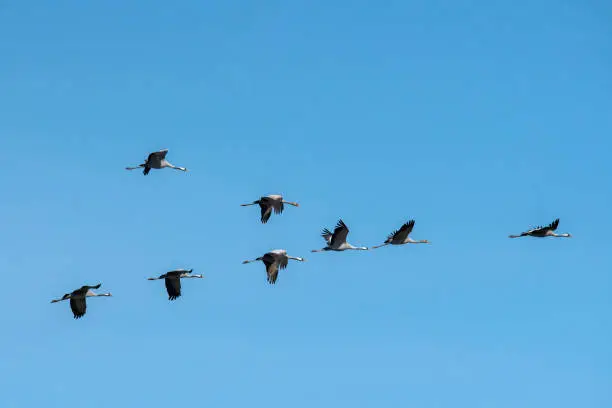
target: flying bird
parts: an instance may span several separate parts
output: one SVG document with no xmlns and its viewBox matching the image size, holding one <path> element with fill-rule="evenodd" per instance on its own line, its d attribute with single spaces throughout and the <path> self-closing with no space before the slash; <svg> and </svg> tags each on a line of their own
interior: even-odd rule
<svg viewBox="0 0 612 408">
<path fill-rule="evenodd" d="M 170 271 L 157 277 L 151 277 L 147 280 L 158 280 L 163 279 L 165 280 L 165 284 L 169 298 L 171 301 L 176 299 L 181 296 L 181 284 L 180 279 L 191 278 L 203 278 L 203 275 L 192 275 L 191 273 L 194 269 L 175 269 L 177 270 Z"/>
<path fill-rule="evenodd" d="M 410 219 L 409 221 L 403 224 L 400 229 L 396 230 L 389 234 L 386 240 L 383 244 L 377 246 L 373 246 L 372 249 L 379 248 L 388 245 L 397 245 L 410 244 L 429 243 L 429 240 L 415 240 L 408 236 L 412 231 L 414 227 L 415 221 Z"/>
<path fill-rule="evenodd" d="M 557 217 L 552 223 L 547 226 L 540 226 L 521 233 L 520 235 L 509 235 L 509 238 L 516 238 L 525 236 L 540 237 L 571 237 L 571 234 L 565 233 L 558 234 L 554 232 L 557 228 L 560 220 Z"/>
<path fill-rule="evenodd" d="M 111 293 L 107 293 L 97 294 L 90 289 L 99 289 L 102 284 L 98 284 L 94 286 L 85 285 L 79 288 L 70 293 L 65 294 L 62 298 L 52 300 L 51 303 L 59 302 L 70 299 L 70 306 L 74 315 L 74 319 L 78 319 L 84 316 L 86 312 L 87 305 L 86 304 L 86 297 L 100 297 L 104 296 L 108 297 L 112 296 Z"/>
<path fill-rule="evenodd" d="M 326 228 L 323 229 L 321 235 L 327 243 L 326 247 L 318 250 L 313 250 L 310 252 L 336 251 L 353 250 L 368 250 L 368 247 L 356 247 L 350 244 L 346 241 L 349 230 L 345 223 L 340 219 L 337 224 L 335 228 L 333 233 Z"/>
<path fill-rule="evenodd" d="M 151 169 L 161 169 L 166 167 L 186 172 L 188 168 L 175 166 L 170 163 L 166 160 L 166 156 L 168 152 L 168 149 L 162 149 L 162 150 L 155 152 L 150 153 L 144 163 L 134 167 L 126 167 L 126 170 L 135 170 L 140 168 L 144 168 L 143 173 L 145 175 L 149 174 Z"/>
<path fill-rule="evenodd" d="M 287 255 L 287 251 L 283 249 L 276 249 L 266 253 L 266 254 L 253 260 L 246 260 L 241 263 L 246 264 L 253 262 L 262 261 L 266 268 L 268 283 L 275 284 L 278 276 L 279 269 L 285 269 L 287 266 L 290 259 L 302 262 L 306 261 L 306 259 L 299 257 L 295 257 Z"/>
<path fill-rule="evenodd" d="M 261 211 L 261 222 L 265 224 L 269 219 L 273 211 L 277 214 L 281 214 L 284 209 L 284 204 L 288 204 L 296 207 L 300 207 L 298 203 L 294 202 L 285 201 L 282 195 L 266 195 L 268 196 L 263 196 L 258 200 L 245 204 L 241 204 L 241 206 L 249 206 L 259 204 Z"/>
</svg>

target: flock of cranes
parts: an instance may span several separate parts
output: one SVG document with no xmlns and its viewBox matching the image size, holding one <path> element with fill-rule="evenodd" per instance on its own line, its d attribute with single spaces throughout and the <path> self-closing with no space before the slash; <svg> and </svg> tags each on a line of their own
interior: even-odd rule
<svg viewBox="0 0 612 408">
<path fill-rule="evenodd" d="M 415 224 L 415 220 L 411 219 L 389 235 L 383 243 L 370 248 L 363 246 L 354 246 L 347 241 L 349 229 L 341 218 L 337 223 L 333 232 L 326 228 L 322 230 L 321 234 L 326 244 L 322 249 L 314 249 L 310 252 L 340 251 L 351 250 L 365 250 L 374 249 L 389 245 L 420 244 L 429 244 L 429 240 L 414 240 L 410 236 Z M 265 265 L 268 284 L 275 284 L 278 277 L 279 270 L 284 269 L 288 266 L 290 260 L 305 262 L 305 258 L 288 255 L 285 249 L 274 249 L 261 256 L 251 260 L 244 260 L 243 264 L 261 261 Z M 101 283 L 94 286 L 85 285 L 52 301 L 54 303 L 68 300 L 75 319 L 79 319 L 85 315 L 87 306 L 85 301 L 89 297 L 111 297 L 111 293 L 96 294 L 92 289 L 100 289 Z M 165 273 L 157 277 L 151 277 L 147 280 L 159 280 L 164 279 L 169 301 L 175 300 L 181 296 L 181 279 L 198 278 L 203 278 L 203 275 L 192 274 L 193 269 L 176 269 Z M 240 206 L 260 205 L 260 222 L 266 225 L 273 212 L 280 215 L 284 210 L 284 204 L 299 207 L 297 202 L 285 201 L 282 195 L 268 195 L 261 197 L 257 200 Z M 150 153 L 144 163 L 134 167 L 126 167 L 127 170 L 143 169 L 143 174 L 148 175 L 151 169 L 157 169 L 170 168 L 186 172 L 188 168 L 171 165 L 166 159 L 168 150 L 164 149 L 159 151 Z M 568 233 L 556 233 L 560 219 L 556 219 L 547 226 L 539 226 L 516 235 L 509 235 L 509 239 L 529 236 L 542 238 L 547 237 L 555 237 L 568 238 L 572 235 Z"/>
</svg>

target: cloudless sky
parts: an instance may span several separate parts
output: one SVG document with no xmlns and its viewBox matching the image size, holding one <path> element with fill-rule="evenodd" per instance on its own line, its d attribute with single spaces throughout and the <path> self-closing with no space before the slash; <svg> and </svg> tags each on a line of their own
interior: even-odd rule
<svg viewBox="0 0 612 408">
<path fill-rule="evenodd" d="M 602 408 L 612 406 L 611 220 L 612 78 L 612 6 L 607 1 L 425 1 L 11 1 L 0 1 L 0 135 L 3 149 L 0 254 L 1 281 L 0 396 L 2 407 L 161 407 L 176 406 L 239 407 Z M 383 248 L 369 252 L 309 253 L 325 245 L 319 232 L 341 218 L 350 226 L 349 243 L 374 246 L 411 217 L 417 220 L 412 236 L 433 244 Z M 264 264 L 240 264 L 277 247 L 309 260 L 281 270 L 276 286 L 266 283 Z M 86 317 L 74 321 L 68 303 L 48 302 L 83 285 L 100 283 L 114 297 L 89 299 Z M 261 225 L 258 207 L 240 208 L 240 204 L 274 192 L 301 203 Z M 173 268 L 193 268 L 207 278 L 183 281 L 183 297 L 168 302 L 163 281 L 146 281 Z M 191 171 L 154 170 L 146 177 L 123 167 L 141 163 L 149 152 L 168 147 L 168 160 Z M 560 217 L 559 232 L 572 232 L 572 239 L 507 239 L 509 235 Z"/>
</svg>

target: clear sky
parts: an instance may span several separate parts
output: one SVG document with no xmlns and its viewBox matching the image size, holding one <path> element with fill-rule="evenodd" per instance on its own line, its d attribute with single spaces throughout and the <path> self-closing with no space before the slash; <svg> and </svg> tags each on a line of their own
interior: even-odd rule
<svg viewBox="0 0 612 408">
<path fill-rule="evenodd" d="M 602 408 L 612 406 L 611 238 L 612 174 L 612 6 L 607 1 L 308 1 L 6 1 L 0 3 L 0 136 L 3 148 L 0 254 L 1 276 L 0 394 L 3 408 L 65 407 L 78 401 L 83 407 L 237 407 Z M 432 241 L 431 245 L 388 247 L 369 252 L 309 253 L 324 244 L 319 231 L 341 219 L 350 227 L 349 242 L 373 246 L 410 218 L 417 220 L 412 237 Z M 74 321 L 67 302 L 50 304 L 50 300 L 85 284 L 98 284 L 115 296 L 89 300 L 85 318 Z M 309 259 L 281 271 L 276 286 L 267 285 L 263 263 L 241 265 L 275 247 Z M 261 225 L 257 208 L 238 205 L 275 192 L 301 204 Z M 183 281 L 183 298 L 169 302 L 162 282 L 145 280 L 173 268 L 193 268 L 207 278 Z M 168 160 L 191 171 L 155 170 L 147 177 L 123 167 L 140 163 L 148 152 L 168 147 Z M 560 231 L 573 233 L 573 239 L 507 239 L 508 235 L 558 218 Z"/>
</svg>

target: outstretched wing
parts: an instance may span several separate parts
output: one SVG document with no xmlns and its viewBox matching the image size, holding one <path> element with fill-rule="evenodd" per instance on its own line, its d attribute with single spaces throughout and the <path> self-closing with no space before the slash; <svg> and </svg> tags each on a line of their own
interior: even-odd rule
<svg viewBox="0 0 612 408">
<path fill-rule="evenodd" d="M 288 266 L 288 262 L 289 260 L 285 253 L 273 253 L 275 259 L 280 269 L 284 269 Z"/>
<path fill-rule="evenodd" d="M 390 242 L 394 239 L 398 240 L 399 241 L 404 241 L 412 231 L 414 226 L 415 222 L 414 220 L 411 220 L 401 226 L 400 229 L 393 231 L 388 237 L 386 242 Z"/>
<path fill-rule="evenodd" d="M 268 283 L 273 284 L 277 281 L 279 266 L 274 256 L 268 253 L 264 255 L 262 260 L 266 267 L 267 279 Z"/>
<path fill-rule="evenodd" d="M 558 228 L 559 222 L 560 221 L 557 217 L 550 225 L 549 223 L 548 229 L 552 230 L 550 231 L 554 231 Z"/>
<path fill-rule="evenodd" d="M 539 226 L 521 234 L 522 235 L 528 235 L 533 234 L 544 233 L 549 230 L 554 232 L 557 228 L 559 223 L 559 219 L 555 219 L 552 223 L 546 226 Z"/>
<path fill-rule="evenodd" d="M 143 174 L 147 175 L 150 171 L 151 167 L 156 167 L 160 165 L 161 163 L 165 158 L 168 152 L 167 148 L 156 152 L 153 152 L 149 154 L 145 163 L 145 170 L 144 168 Z"/>
<path fill-rule="evenodd" d="M 283 212 L 284 208 L 284 203 L 281 201 L 275 201 L 273 204 L 273 208 L 275 213 L 277 214 L 281 214 Z"/>
<path fill-rule="evenodd" d="M 169 300 L 174 300 L 181 296 L 181 286 L 180 279 L 177 275 L 176 277 L 166 277 L 165 280 L 165 284 L 169 298 Z"/>
<path fill-rule="evenodd" d="M 332 232 L 328 230 L 330 229 L 324 228 L 322 231 L 321 235 L 325 240 L 327 244 L 329 244 L 333 234 L 332 233 Z"/>
<path fill-rule="evenodd" d="M 259 204 L 261 211 L 261 221 L 264 225 L 268 221 L 271 215 L 272 211 L 272 206 L 269 202 L 262 200 L 260 200 Z"/>
<path fill-rule="evenodd" d="M 274 195 L 264 196 L 266 197 L 261 197 L 261 200 L 266 202 L 274 211 L 275 214 L 279 214 L 282 213 L 285 208 L 285 206 L 283 203 L 283 196 L 272 194 Z"/>
<path fill-rule="evenodd" d="M 166 273 L 171 274 L 179 276 L 184 273 L 190 273 L 194 270 L 192 269 L 186 269 L 178 268 L 180 269 L 175 269 Z"/>
<path fill-rule="evenodd" d="M 162 149 L 162 150 L 155 152 L 154 152 L 149 155 L 149 159 L 150 161 L 153 157 L 154 158 L 158 160 L 164 160 L 168 152 L 168 149 Z"/>
<path fill-rule="evenodd" d="M 330 245 L 332 246 L 337 245 L 343 242 L 345 242 L 349 231 L 348 227 L 345 224 L 342 219 L 340 219 L 337 224 L 332 235 Z"/>
<path fill-rule="evenodd" d="M 85 297 L 84 297 L 78 296 L 80 297 L 71 297 L 70 300 L 70 306 L 72 310 L 75 319 L 78 319 L 85 315 L 86 311 L 86 301 Z"/>
</svg>

